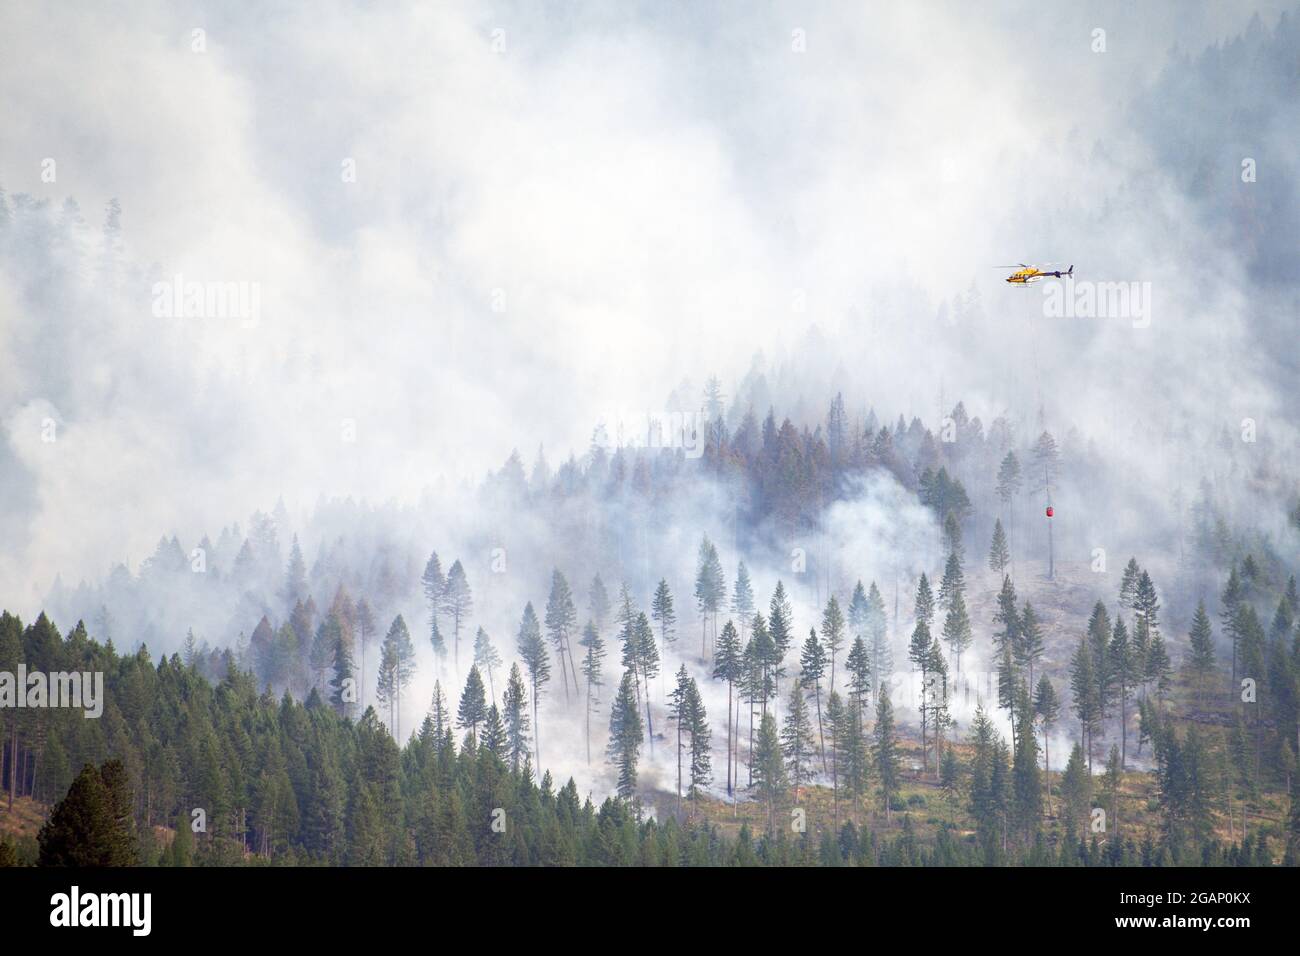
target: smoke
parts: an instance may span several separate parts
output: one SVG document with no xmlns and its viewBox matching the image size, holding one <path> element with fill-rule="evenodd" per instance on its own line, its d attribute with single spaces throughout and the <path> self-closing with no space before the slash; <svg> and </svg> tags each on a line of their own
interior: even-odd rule
<svg viewBox="0 0 1300 956">
<path fill-rule="evenodd" d="M 111 612 L 154 651 L 177 649 L 187 626 L 217 645 L 287 612 L 269 588 L 251 597 L 230 577 L 248 515 L 281 499 L 276 574 L 296 532 L 327 601 L 338 581 L 322 555 L 348 553 L 352 588 L 370 588 L 386 559 L 404 583 L 387 610 L 405 614 L 423 656 L 403 727 L 425 708 L 436 674 L 454 703 L 465 674 L 434 669 L 416 579 L 430 548 L 464 561 L 477 595 L 475 618 L 510 653 L 525 600 L 542 607 L 553 567 L 566 573 L 582 608 L 590 577 L 617 566 L 643 608 L 661 576 L 677 596 L 686 649 L 696 546 L 706 533 L 719 545 L 729 575 L 747 559 L 761 608 L 779 577 L 793 590 L 800 640 L 827 597 L 872 578 L 908 612 L 914 576 L 938 561 L 938 527 L 905 487 L 880 477 L 832 504 L 807 542 L 740 524 L 727 489 L 680 463 L 675 496 L 644 512 L 633 501 L 532 503 L 479 486 L 518 447 L 529 468 L 542 448 L 552 471 L 585 454 L 606 409 L 691 410 L 708 375 L 721 377 L 732 430 L 751 406 L 814 428 L 839 390 L 855 425 L 918 415 L 934 429 L 957 401 L 1006 447 L 1024 447 L 1045 427 L 1060 439 L 1072 476 L 1057 498 L 1063 562 L 1142 552 L 1159 579 L 1174 574 L 1188 511 L 1206 479 L 1223 514 L 1249 516 L 1265 539 L 1285 533 L 1273 502 L 1295 492 L 1294 273 L 1276 251 L 1294 237 L 1296 160 L 1288 75 L 1231 65 L 1275 60 L 1297 29 L 1281 3 L 1101 5 L 1052 13 L 1022 2 L 977 17 L 964 7 L 767 6 L 757 12 L 656 4 L 617 14 L 599 6 L 453 5 L 408 12 L 340 2 L 276 13 L 141 2 L 123 10 L 5 8 L 0 14 L 0 89 L 9 105 L 0 151 L 0 461 L 3 604 L 29 617 L 53 599 L 86 616 L 110 589 L 122 605 Z M 999 267 L 1023 261 L 1074 264 L 1078 282 L 1149 284 L 1150 319 L 1049 316 L 1042 287 L 1009 288 Z M 159 575 L 116 587 L 111 567 L 138 572 L 164 535 L 187 556 L 210 534 L 212 578 Z M 579 712 L 555 710 L 542 753 L 557 770 L 579 770 Z M 1012 545 L 1036 546 L 1035 504 L 1022 502 Z M 986 542 L 997 501 L 979 490 L 972 541 Z M 256 308 L 212 304 L 231 283 L 256 292 Z M 197 289 L 193 313 L 158 306 L 189 283 Z M 712 714 L 726 713 L 715 682 L 694 662 Z M 1215 118 L 1196 115 L 1210 88 L 1221 91 Z M 813 558 L 802 577 L 790 571 L 794 546 Z M 1241 179 L 1244 158 L 1258 162 L 1257 181 Z M 1238 440 L 1245 419 L 1259 432 L 1254 444 Z"/>
</svg>

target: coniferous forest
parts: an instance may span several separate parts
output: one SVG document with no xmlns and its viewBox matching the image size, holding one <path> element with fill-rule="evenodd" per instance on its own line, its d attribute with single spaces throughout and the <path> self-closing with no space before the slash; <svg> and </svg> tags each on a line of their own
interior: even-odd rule
<svg viewBox="0 0 1300 956">
<path fill-rule="evenodd" d="M 1095 5 L 820 4 L 813 8 L 482 4 L 387 8 L 344 1 L 304 10 L 0 9 L 0 91 L 9 92 L 0 161 L 0 864 L 15 880 L 139 878 L 255 886 L 261 868 L 570 867 L 837 867 L 1049 869 L 1146 890 L 1173 871 L 1300 865 L 1300 433 L 1295 415 L 1300 11 L 1283 3 Z M 944 913 L 946 887 L 917 895 Z"/>
</svg>

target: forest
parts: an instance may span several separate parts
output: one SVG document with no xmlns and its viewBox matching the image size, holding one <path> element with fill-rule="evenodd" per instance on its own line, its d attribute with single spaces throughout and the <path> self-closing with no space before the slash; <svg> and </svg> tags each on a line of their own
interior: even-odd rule
<svg viewBox="0 0 1300 956">
<path fill-rule="evenodd" d="M 0 36 L 24 38 L 0 76 L 41 96 L 15 96 L 0 155 L 0 867 L 644 866 L 1277 867 L 1300 864 L 1300 443 L 1295 422 L 1297 15 L 1271 4 L 1114 4 L 1103 27 L 1086 6 L 936 18 L 917 4 L 813 5 L 793 24 L 784 10 L 516 5 L 392 12 L 344 2 L 330 12 L 216 13 L 197 27 L 188 8 L 90 13 L 0 6 Z M 1039 291 L 1074 282 L 1148 289 L 1140 315 L 1054 314 Z M 104 680 L 96 707 L 52 706 L 47 692 L 73 673 Z"/>
<path fill-rule="evenodd" d="M 709 481 L 742 490 L 728 502 L 772 540 L 793 540 L 823 519 L 807 503 L 851 497 L 862 480 L 884 473 L 925 509 L 941 536 L 932 569 L 907 580 L 910 609 L 890 611 L 877 580 L 850 579 L 819 552 L 808 567 L 760 594 L 743 557 L 729 571 L 707 533 L 696 545 L 690 587 L 607 585 L 599 571 L 576 593 L 562 569 L 552 569 L 544 599 L 521 607 L 512 641 L 490 638 L 465 563 L 430 553 L 418 577 L 401 573 L 410 563 L 371 558 L 372 578 L 351 571 L 345 542 L 324 543 L 310 573 L 296 535 L 278 573 L 271 570 L 280 525 L 259 513 L 226 572 L 266 609 L 233 647 L 212 647 L 189 631 L 179 651 L 156 657 L 143 641 L 125 653 L 78 621 L 63 634 L 44 612 L 28 625 L 6 611 L 0 619 L 0 671 L 103 672 L 107 702 L 102 720 L 54 709 L 7 710 L 3 771 L 10 819 L 24 806 L 45 808 L 30 827 L 8 826 L 2 858 L 11 863 L 86 861 L 191 864 L 447 865 L 466 864 L 1266 865 L 1296 862 L 1300 829 L 1296 774 L 1300 688 L 1300 596 L 1276 549 L 1252 554 L 1217 513 L 1209 493 L 1189 513 L 1189 555 L 1165 588 L 1133 557 L 1121 570 L 1115 594 L 1082 601 L 1069 562 L 1013 557 L 1009 532 L 1034 506 L 1015 503 L 1070 484 L 1072 468 L 1049 432 L 1020 448 L 1000 421 L 988 434 L 957 405 L 944 423 L 961 437 L 947 444 L 919 423 L 851 422 L 838 395 L 814 429 L 745 414 L 733 433 L 715 406 L 704 456 L 693 464 L 671 449 L 593 449 L 550 476 L 540 460 L 528 482 L 516 454 L 479 490 L 484 499 L 559 515 L 571 499 L 606 508 L 616 522 L 654 509 L 684 483 Z M 201 575 L 175 539 L 163 539 L 136 579 L 120 568 L 100 593 L 82 592 L 106 624 L 129 591 L 188 576 L 223 589 L 222 567 L 200 549 Z M 545 769 L 556 748 L 602 768 L 583 791 Z M 420 666 L 436 671 L 427 708 L 410 699 Z M 1300 513 L 1284 502 L 1287 534 L 1300 537 Z M 757 531 L 744 552 L 771 567 Z M 603 530 L 613 568 L 621 537 Z M 639 773 L 659 749 L 652 785 Z M 994 503 L 983 522 L 971 500 Z M 711 380 L 704 403 L 719 401 Z"/>
</svg>

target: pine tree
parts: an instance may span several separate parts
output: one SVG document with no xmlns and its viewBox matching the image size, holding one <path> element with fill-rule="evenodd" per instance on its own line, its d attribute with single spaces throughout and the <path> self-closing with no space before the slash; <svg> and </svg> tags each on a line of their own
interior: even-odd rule
<svg viewBox="0 0 1300 956">
<path fill-rule="evenodd" d="M 1092 777 L 1081 747 L 1077 743 L 1073 748 L 1062 777 L 1061 787 L 1068 832 L 1081 831 L 1089 815 L 1092 797 Z"/>
<path fill-rule="evenodd" d="M 579 643 L 585 650 L 581 667 L 586 686 L 586 747 L 587 763 L 590 764 L 591 716 L 593 705 L 598 703 L 600 689 L 603 685 L 603 663 L 606 652 L 604 643 L 600 636 L 597 625 L 594 620 L 588 622 Z"/>
<path fill-rule="evenodd" d="M 612 606 L 606 587 L 600 575 L 596 573 L 591 583 L 588 595 L 588 605 L 591 619 L 599 633 L 604 633 L 605 626 L 608 622 Z"/>
<path fill-rule="evenodd" d="M 414 672 L 414 651 L 404 619 L 399 614 L 392 623 L 381 648 L 381 660 L 377 693 L 381 702 L 390 705 L 390 725 L 393 729 L 393 736 L 400 741 L 400 713 L 402 696 Z"/>
<path fill-rule="evenodd" d="M 365 657 L 367 649 L 377 630 L 371 606 L 363 596 L 358 602 L 356 608 L 356 624 L 358 640 L 359 656 L 359 685 L 362 690 L 362 699 L 357 702 L 364 707 L 364 698 L 366 685 L 365 676 Z M 438 652 L 435 646 L 435 654 Z"/>
<path fill-rule="evenodd" d="M 818 726 L 818 747 L 823 766 L 823 772 L 827 770 L 821 702 L 821 681 L 825 674 L 827 660 L 825 651 L 819 640 L 815 629 L 810 628 L 809 635 L 802 648 L 801 661 L 800 686 L 807 692 L 811 692 L 815 698 Z"/>
<path fill-rule="evenodd" d="M 487 715 L 487 699 L 483 681 L 476 665 L 472 665 L 461 697 L 457 715 L 458 726 L 462 729 L 468 729 L 477 738 L 479 724 L 485 720 Z"/>
<path fill-rule="evenodd" d="M 776 720 L 772 714 L 763 715 L 759 728 L 757 743 L 751 754 L 751 772 L 752 784 L 766 809 L 767 831 L 770 835 L 773 831 L 775 810 L 784 797 L 788 786 Z"/>
<path fill-rule="evenodd" d="M 792 689 L 788 706 L 785 725 L 780 734 L 787 778 L 794 789 L 794 800 L 798 804 L 801 788 L 814 778 L 813 761 L 816 754 L 816 743 L 814 739 L 805 695 L 802 689 L 797 686 Z"/>
<path fill-rule="evenodd" d="M 561 674 L 566 704 L 569 700 L 569 683 L 572 678 L 575 695 L 578 691 L 577 671 L 573 664 L 571 637 L 577 628 L 577 614 L 570 588 L 563 574 L 558 569 L 553 571 L 551 588 L 545 614 L 546 628 L 556 656 L 561 664 Z"/>
<path fill-rule="evenodd" d="M 1120 715 L 1121 742 L 1120 757 L 1122 770 L 1126 759 L 1126 745 L 1128 714 L 1127 705 L 1135 685 L 1135 662 L 1127 631 L 1122 619 L 1117 616 L 1106 656 L 1108 665 L 1113 677 L 1114 696 L 1119 705 Z"/>
<path fill-rule="evenodd" d="M 1203 703 L 1205 691 L 1213 676 L 1215 661 L 1212 626 L 1202 600 L 1198 605 L 1189 635 L 1190 649 L 1187 659 L 1187 666 L 1192 675 L 1198 698 Z"/>
<path fill-rule="evenodd" d="M 612 704 L 610 719 L 610 738 L 607 750 L 610 761 L 617 769 L 617 793 L 621 799 L 630 801 L 636 794 L 638 756 L 643 737 L 643 732 L 635 687 L 636 679 L 630 670 L 624 673 L 618 692 Z"/>
<path fill-rule="evenodd" d="M 685 702 L 686 715 L 690 734 L 690 779 L 689 796 L 698 809 L 698 796 L 702 789 L 707 786 L 711 779 L 711 733 L 706 709 L 696 681 L 692 677 L 688 684 Z"/>
<path fill-rule="evenodd" d="M 486 631 L 480 626 L 477 630 L 474 647 L 474 665 L 478 667 L 481 673 L 486 673 L 488 680 L 489 699 L 495 700 L 494 677 L 494 670 L 502 665 L 502 660 Z"/>
<path fill-rule="evenodd" d="M 281 595 L 287 606 L 291 608 L 295 604 L 309 596 L 306 578 L 306 567 L 296 533 L 292 539 L 291 551 L 285 572 L 285 584 Z"/>
<path fill-rule="evenodd" d="M 1049 816 L 1051 812 L 1050 802 L 1051 798 L 1050 755 L 1049 741 L 1052 728 L 1059 717 L 1060 705 L 1055 689 L 1045 673 L 1040 678 L 1035 691 L 1034 704 L 1035 717 L 1043 724 L 1045 769 L 1044 775 L 1046 780 Z"/>
<path fill-rule="evenodd" d="M 1160 606 L 1155 588 L 1149 574 L 1144 569 L 1138 579 L 1133 604 L 1133 609 L 1136 616 L 1145 620 L 1148 627 L 1154 634 L 1159 629 L 1158 614 Z"/>
<path fill-rule="evenodd" d="M 943 629 L 943 638 L 948 647 L 956 665 L 956 670 L 960 674 L 962 654 L 973 644 L 973 635 L 970 621 L 963 595 L 959 592 L 954 595 L 946 616 Z"/>
<path fill-rule="evenodd" d="M 1087 747 L 1089 772 L 1091 772 L 1092 741 L 1100 725 L 1100 702 L 1098 698 L 1098 686 L 1090 647 L 1087 639 L 1081 639 L 1069 667 L 1071 692 L 1075 714 L 1080 722 L 1082 734 Z"/>
<path fill-rule="evenodd" d="M 1117 745 L 1112 744 L 1105 771 L 1102 778 L 1102 788 L 1110 800 L 1109 818 L 1107 822 L 1107 830 L 1114 826 L 1115 841 L 1119 842 L 1122 838 L 1122 834 L 1118 803 L 1123 771 L 1121 750 Z"/>
<path fill-rule="evenodd" d="M 1017 687 L 1016 704 L 1018 730 L 1012 768 L 1014 803 L 1014 817 L 1022 836 L 1027 844 L 1041 817 L 1042 786 L 1037 761 L 1038 749 L 1036 737 L 1033 731 L 1033 708 L 1027 683 L 1022 679 Z"/>
<path fill-rule="evenodd" d="M 860 634 L 855 639 L 845 664 L 849 674 L 848 695 L 851 706 L 855 708 L 859 721 L 857 728 L 857 734 L 861 737 L 865 731 L 861 721 L 867 707 L 872 687 L 872 676 L 870 656 L 863 638 Z"/>
<path fill-rule="evenodd" d="M 677 791 L 677 811 L 680 816 L 682 808 L 683 786 L 683 737 L 689 736 L 688 713 L 688 699 L 690 678 L 683 663 L 677 673 L 674 688 L 668 697 L 668 720 L 676 726 Z"/>
<path fill-rule="evenodd" d="M 1018 633 L 1019 638 L 1014 649 L 1016 665 L 1027 670 L 1029 686 L 1034 686 L 1034 666 L 1043 656 L 1045 649 L 1042 629 L 1030 603 L 1026 601 L 1023 606 Z"/>
<path fill-rule="evenodd" d="M 653 758 L 653 739 L 654 735 L 650 704 L 650 694 L 651 682 L 660 672 L 660 657 L 655 641 L 653 629 L 645 613 L 641 611 L 636 619 L 634 633 L 633 658 L 635 662 L 634 674 L 638 674 L 644 686 L 644 701 L 646 713 L 646 728 L 650 752 Z"/>
<path fill-rule="evenodd" d="M 1221 618 L 1225 632 L 1231 640 L 1232 652 L 1232 683 L 1235 687 L 1238 682 L 1238 664 L 1240 653 L 1240 643 L 1241 635 L 1238 630 L 1238 612 L 1244 597 L 1244 590 L 1237 568 L 1234 562 L 1221 597 Z"/>
<path fill-rule="evenodd" d="M 507 737 L 500 711 L 496 704 L 492 703 L 488 708 L 484 720 L 484 727 L 482 739 L 482 745 L 486 750 L 499 757 L 505 752 Z"/>
<path fill-rule="evenodd" d="M 440 632 L 438 620 L 443 604 L 446 582 L 437 553 L 432 551 L 421 578 L 423 592 L 430 611 L 430 638 L 436 657 L 446 656 L 445 643 Z"/>
<path fill-rule="evenodd" d="M 844 619 L 837 599 L 833 594 L 829 599 L 823 613 L 822 620 L 822 640 L 823 646 L 829 655 L 830 665 L 830 682 L 829 691 L 834 693 L 835 685 L 835 674 L 837 658 L 844 645 Z"/>
<path fill-rule="evenodd" d="M 652 601 L 651 616 L 660 628 L 660 637 L 666 653 L 668 648 L 675 645 L 676 637 L 675 625 L 676 617 L 673 599 L 666 579 L 661 579 L 657 587 Z"/>
<path fill-rule="evenodd" d="M 1007 538 L 1000 519 L 996 519 L 989 554 L 989 568 L 1000 576 L 1004 575 L 1010 563 L 1010 553 Z"/>
<path fill-rule="evenodd" d="M 458 670 L 459 635 L 462 624 L 472 610 L 473 605 L 471 589 L 463 566 L 458 558 L 453 564 L 448 572 L 440 603 L 441 610 L 451 618 L 453 626 L 453 666 Z"/>
<path fill-rule="evenodd" d="M 934 642 L 922 612 L 918 605 L 916 616 L 917 620 L 909 647 L 909 659 L 921 675 L 921 701 L 920 708 L 922 739 L 923 767 L 928 770 L 928 731 L 931 727 L 933 683 L 931 648 Z"/>
<path fill-rule="evenodd" d="M 509 756 L 509 763 L 512 773 L 518 773 L 528 759 L 530 722 L 528 712 L 528 695 L 517 663 L 512 663 L 507 680 L 504 696 L 504 715 L 506 750 Z"/>
<path fill-rule="evenodd" d="M 550 678 L 550 663 L 545 644 L 542 638 L 540 624 L 531 602 L 527 602 L 518 634 L 517 645 L 519 655 L 529 673 L 533 711 L 533 723 L 536 767 L 541 767 L 540 748 L 540 732 L 537 713 L 541 691 Z"/>
<path fill-rule="evenodd" d="M 716 616 L 721 607 L 726 590 L 722 567 L 716 548 L 706 535 L 701 541 L 698 558 L 698 566 L 695 587 L 695 596 L 702 623 L 702 643 L 701 660 L 709 660 L 708 642 L 708 622 L 712 619 L 716 639 Z"/>
<path fill-rule="evenodd" d="M 1013 650 L 1020 640 L 1019 633 L 1021 621 L 1015 590 L 1009 576 L 1004 576 L 1000 592 L 997 599 L 997 608 L 993 620 L 998 629 L 992 634 L 996 660 L 1002 660 L 1005 650 Z"/>
<path fill-rule="evenodd" d="M 783 661 L 794 641 L 792 610 L 782 582 L 778 581 L 769 605 L 768 630 L 774 645 L 773 656 L 773 667 L 774 694 L 779 695 L 779 682 L 784 673 Z"/>
<path fill-rule="evenodd" d="M 882 684 L 878 691 L 874 738 L 873 761 L 880 788 L 882 806 L 886 813 L 886 820 L 890 820 L 893 804 L 897 796 L 901 782 L 900 765 L 901 760 L 895 731 L 893 711 L 887 684 Z"/>
<path fill-rule="evenodd" d="M 353 708 L 357 701 L 356 686 L 353 670 L 353 663 L 350 651 L 345 641 L 340 636 L 335 645 L 333 664 L 333 678 L 331 682 L 331 703 L 339 714 L 350 719 Z"/>
<path fill-rule="evenodd" d="M 88 762 L 38 833 L 39 866 L 108 867 L 134 866 L 137 862 L 137 840 L 131 810 L 133 799 L 121 761 L 111 760 L 97 768 Z"/>
<path fill-rule="evenodd" d="M 717 643 L 712 675 L 714 679 L 726 682 L 728 690 L 727 746 L 728 759 L 727 772 L 727 791 L 729 795 L 733 793 L 734 780 L 732 755 L 733 747 L 732 695 L 734 686 L 742 677 L 743 655 L 738 632 L 730 620 L 724 626 L 721 636 Z"/>
<path fill-rule="evenodd" d="M 1135 557 L 1131 557 L 1124 570 L 1122 575 L 1118 601 L 1121 608 L 1133 611 L 1138 581 L 1141 571 Z"/>
<path fill-rule="evenodd" d="M 733 589 L 730 608 L 741 623 L 741 640 L 745 639 L 745 625 L 753 616 L 755 609 L 755 603 L 752 585 L 745 563 L 742 561 L 738 563 L 737 576 Z"/>
<path fill-rule="evenodd" d="M 887 631 L 887 615 L 884 603 L 875 581 L 871 582 L 868 595 L 869 616 L 867 625 L 868 633 L 868 645 L 876 694 L 878 695 L 880 686 L 892 681 L 893 671 L 893 654 Z"/>
<path fill-rule="evenodd" d="M 917 622 L 924 623 L 928 631 L 934 622 L 935 604 L 933 593 L 926 575 L 923 571 L 918 582 L 915 604 L 914 616 Z"/>
</svg>

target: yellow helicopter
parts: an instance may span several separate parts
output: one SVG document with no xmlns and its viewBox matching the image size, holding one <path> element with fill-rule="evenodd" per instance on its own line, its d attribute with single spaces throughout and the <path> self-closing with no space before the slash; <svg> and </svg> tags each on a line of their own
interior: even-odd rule
<svg viewBox="0 0 1300 956">
<path fill-rule="evenodd" d="M 1035 266 L 1019 263 L 1018 266 L 1004 266 L 996 268 L 1012 268 L 1016 270 L 1006 278 L 1006 282 L 1012 284 L 1026 285 L 1044 278 L 1053 277 L 1058 279 L 1067 276 L 1073 276 L 1073 264 L 1069 266 L 1068 270 L 1043 270 Z"/>
</svg>

